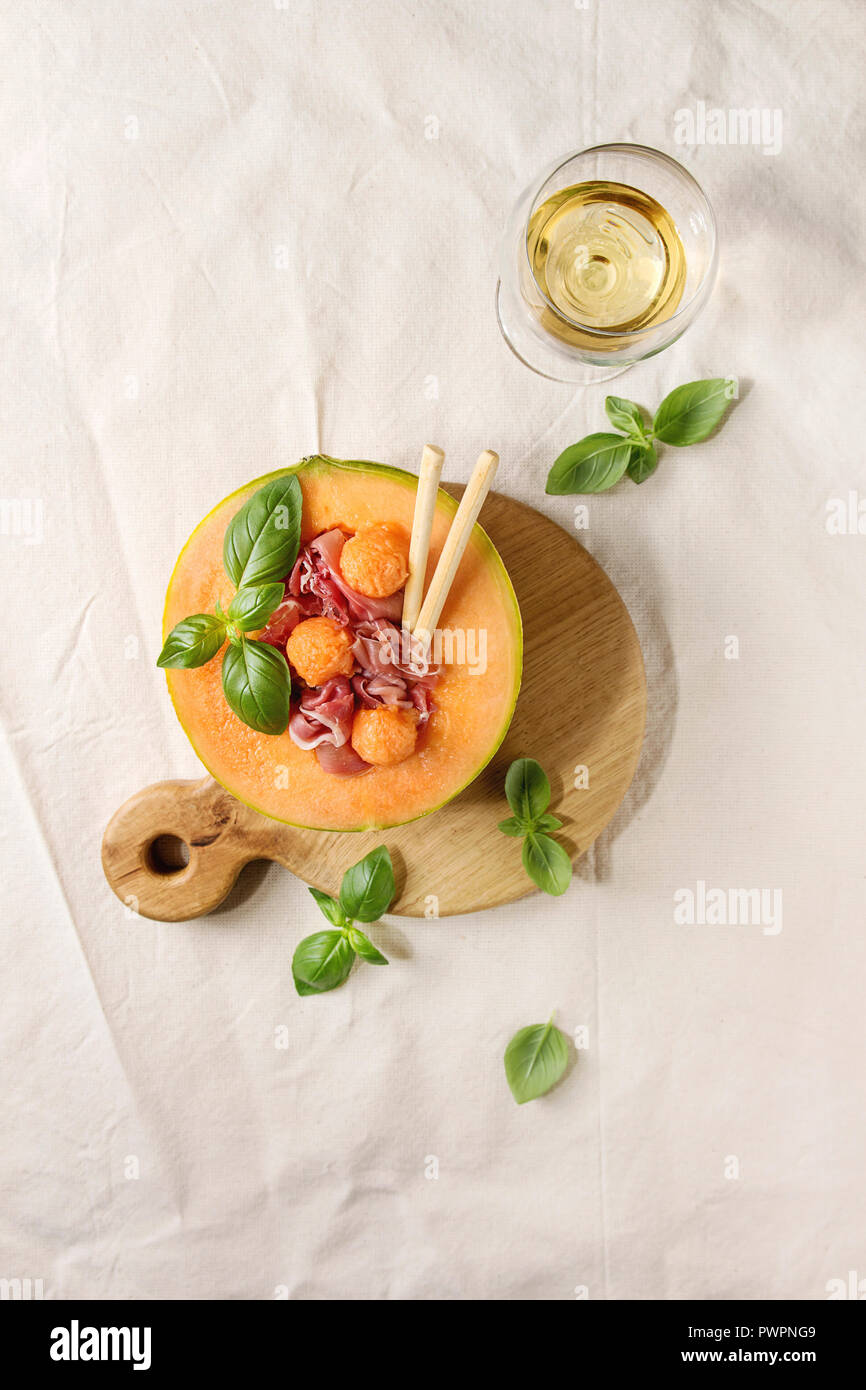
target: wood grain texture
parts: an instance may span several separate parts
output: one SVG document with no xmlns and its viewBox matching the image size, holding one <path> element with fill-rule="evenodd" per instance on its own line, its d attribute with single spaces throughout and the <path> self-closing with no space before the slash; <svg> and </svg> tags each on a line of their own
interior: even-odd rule
<svg viewBox="0 0 866 1390">
<path fill-rule="evenodd" d="M 161 782 L 136 794 L 115 814 L 104 835 L 102 855 L 106 878 L 117 895 L 142 916 L 168 921 L 186 920 L 211 911 L 227 895 L 243 865 L 255 859 L 274 859 L 315 887 L 336 894 L 344 870 L 381 842 L 387 845 L 394 860 L 397 892 L 391 913 L 413 917 L 444 916 L 496 907 L 535 891 L 522 869 L 519 841 L 502 835 L 496 827 L 509 813 L 502 789 L 509 762 L 520 756 L 536 757 L 548 773 L 554 793 L 551 808 L 565 824 L 558 837 L 575 859 L 591 845 L 616 811 L 633 777 L 642 744 L 646 705 L 645 675 L 637 637 L 621 598 L 598 564 L 568 533 L 533 509 L 494 492 L 486 501 L 481 521 L 499 551 L 514 584 L 523 617 L 525 646 L 523 683 L 512 727 L 493 761 L 458 798 L 430 816 L 396 829 L 355 833 L 310 831 L 287 826 L 247 809 L 213 780 Z M 153 843 L 159 836 L 176 836 L 189 847 L 189 864 L 172 872 L 161 866 Z M 573 782 L 579 765 L 588 768 L 589 786 L 578 790 Z M 448 487 L 455 497 L 464 489 Z"/>
</svg>

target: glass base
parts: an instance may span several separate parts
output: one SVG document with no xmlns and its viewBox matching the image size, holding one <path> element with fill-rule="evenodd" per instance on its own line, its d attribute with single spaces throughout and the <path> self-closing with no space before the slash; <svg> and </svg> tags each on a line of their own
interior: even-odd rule
<svg viewBox="0 0 866 1390">
<path fill-rule="evenodd" d="M 541 342 L 520 318 L 519 314 L 510 315 L 508 311 L 508 298 L 499 279 L 496 289 L 496 311 L 499 328 L 507 345 L 519 360 L 537 374 L 554 381 L 577 385 L 588 385 L 604 383 L 622 375 L 633 366 L 633 362 L 598 365 L 569 357 L 552 345 Z"/>
</svg>

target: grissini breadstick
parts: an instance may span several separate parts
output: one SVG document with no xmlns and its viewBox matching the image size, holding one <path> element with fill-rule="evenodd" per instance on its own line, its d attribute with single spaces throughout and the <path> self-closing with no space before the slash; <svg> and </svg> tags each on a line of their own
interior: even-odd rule
<svg viewBox="0 0 866 1390">
<path fill-rule="evenodd" d="M 402 619 L 403 624 L 411 633 L 420 611 L 439 482 L 444 460 L 444 452 L 436 446 L 427 444 L 424 448 L 420 468 L 409 554 L 409 575 L 404 592 Z"/>
<path fill-rule="evenodd" d="M 423 644 L 429 645 L 477 518 L 491 485 L 499 460 L 498 454 L 491 450 L 485 450 L 480 455 L 462 498 L 441 552 L 437 566 L 413 630 Z"/>
</svg>

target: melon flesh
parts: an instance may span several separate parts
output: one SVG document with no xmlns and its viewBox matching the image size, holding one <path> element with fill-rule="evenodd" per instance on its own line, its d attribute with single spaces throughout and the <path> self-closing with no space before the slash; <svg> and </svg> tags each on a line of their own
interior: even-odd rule
<svg viewBox="0 0 866 1390">
<path fill-rule="evenodd" d="M 359 777 L 341 777 L 323 772 L 314 753 L 297 748 L 288 734 L 268 737 L 245 726 L 226 705 L 221 686 L 221 655 L 197 670 L 169 669 L 165 672 L 176 712 L 198 756 L 212 775 L 238 799 L 269 817 L 300 826 L 341 831 L 391 827 L 425 815 L 451 799 L 481 771 L 504 738 L 514 710 L 522 670 L 522 631 L 516 598 L 500 557 L 481 527 L 476 525 L 440 620 L 439 628 L 487 634 L 486 671 L 471 675 L 468 665 L 446 665 L 434 693 L 435 710 L 415 753 L 399 765 L 375 768 Z M 281 473 L 296 471 L 303 495 L 302 544 L 336 525 L 351 533 L 365 522 L 396 522 L 411 530 L 417 480 L 411 473 L 374 463 L 340 461 L 317 455 L 292 468 L 256 479 L 220 503 L 201 523 L 182 550 L 169 585 L 164 616 L 164 636 L 189 613 L 212 611 L 218 599 L 226 609 L 234 591 L 222 565 L 223 536 L 232 517 L 256 490 Z M 427 575 L 428 583 L 458 504 L 441 490 L 437 503 Z"/>
</svg>

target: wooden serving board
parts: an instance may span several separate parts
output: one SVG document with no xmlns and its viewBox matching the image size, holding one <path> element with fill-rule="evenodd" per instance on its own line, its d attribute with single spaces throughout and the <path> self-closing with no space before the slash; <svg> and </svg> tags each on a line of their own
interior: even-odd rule
<svg viewBox="0 0 866 1390">
<path fill-rule="evenodd" d="M 495 492 L 486 501 L 480 520 L 501 554 L 514 586 L 523 618 L 525 647 L 523 682 L 512 726 L 494 760 L 459 797 L 428 817 L 394 829 L 356 833 L 327 832 L 290 827 L 246 808 L 212 779 L 161 782 L 138 792 L 119 809 L 105 830 L 102 851 L 103 868 L 112 890 L 138 914 L 166 922 L 190 919 L 209 912 L 226 897 L 243 865 L 257 859 L 274 859 L 313 886 L 336 895 L 344 871 L 377 844 L 386 843 L 394 860 L 397 891 L 391 913 L 413 917 L 452 915 L 500 906 L 536 890 L 522 869 L 520 841 L 503 835 L 496 826 L 510 813 L 502 789 L 509 762 L 522 755 L 536 758 L 546 769 L 553 789 L 551 809 L 565 824 L 558 837 L 575 859 L 590 846 L 612 817 L 632 780 L 643 740 L 646 703 L 645 675 L 637 636 L 623 602 L 602 569 L 571 535 L 535 510 Z M 189 863 L 171 859 L 172 836 L 188 846 Z M 587 768 L 588 787 L 575 786 L 578 768 Z M 463 488 L 446 489 L 458 497 Z"/>
</svg>

